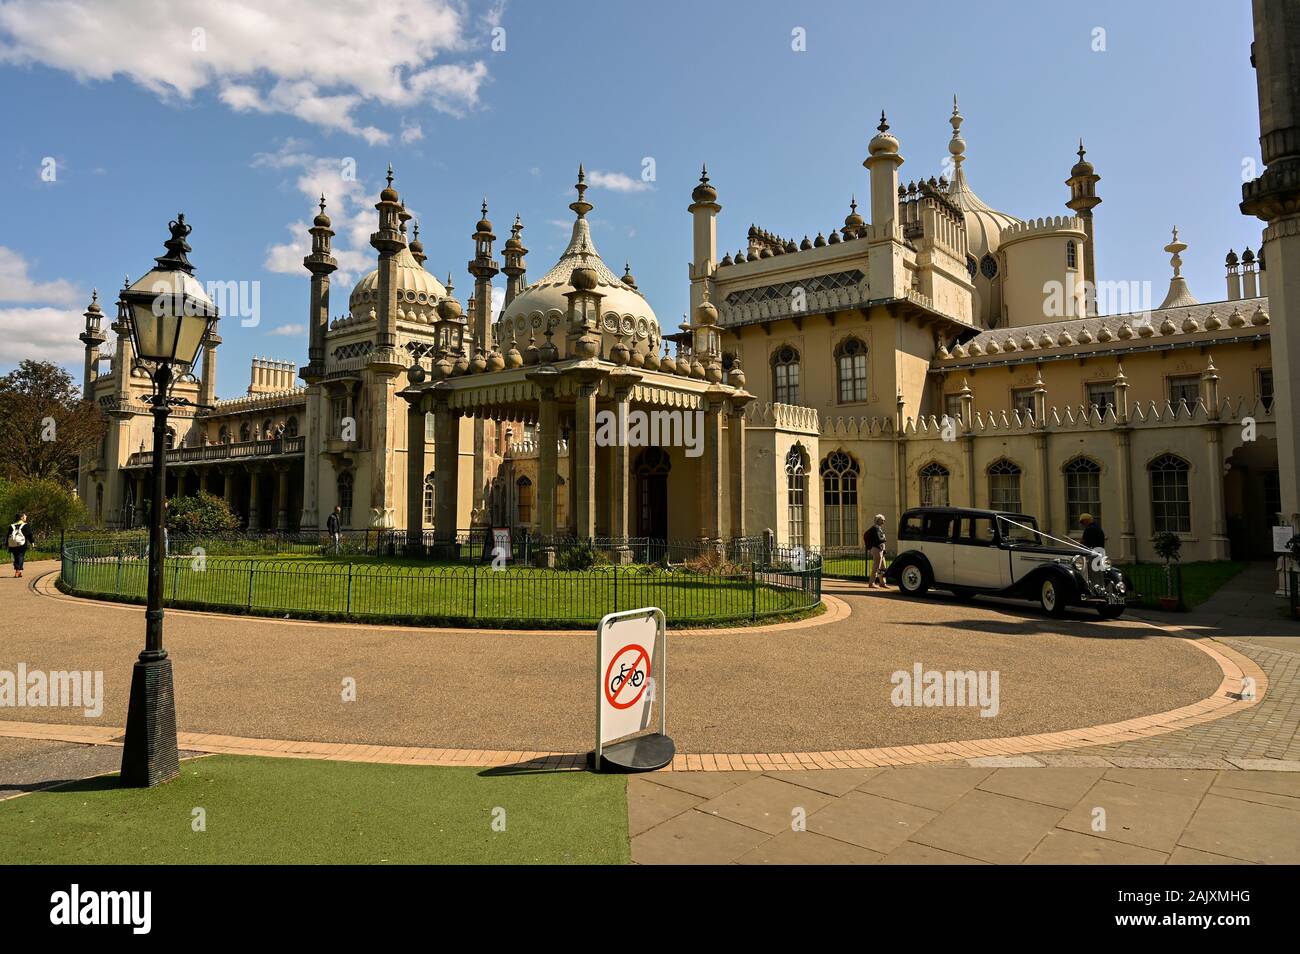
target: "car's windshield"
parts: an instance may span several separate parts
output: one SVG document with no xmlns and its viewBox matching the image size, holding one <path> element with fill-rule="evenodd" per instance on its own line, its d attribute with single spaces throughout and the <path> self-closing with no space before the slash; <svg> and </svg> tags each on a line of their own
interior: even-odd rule
<svg viewBox="0 0 1300 954">
<path fill-rule="evenodd" d="M 1033 517 L 1025 515 L 1000 515 L 998 519 L 1000 531 L 1004 540 L 1011 544 L 1041 546 L 1042 542 L 1041 536 L 1037 531 L 1036 521 Z"/>
</svg>

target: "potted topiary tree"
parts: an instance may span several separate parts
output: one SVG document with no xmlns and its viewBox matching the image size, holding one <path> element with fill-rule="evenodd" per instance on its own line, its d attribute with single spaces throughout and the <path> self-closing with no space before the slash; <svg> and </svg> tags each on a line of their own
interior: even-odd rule
<svg viewBox="0 0 1300 954">
<path fill-rule="evenodd" d="M 1177 534 L 1170 532 L 1162 532 L 1154 539 L 1154 547 L 1158 555 L 1165 559 L 1165 568 L 1166 594 L 1160 597 L 1160 604 L 1162 609 L 1170 610 L 1177 609 L 1181 602 L 1180 597 L 1174 593 L 1173 581 L 1172 564 L 1180 559 L 1182 540 Z"/>
</svg>

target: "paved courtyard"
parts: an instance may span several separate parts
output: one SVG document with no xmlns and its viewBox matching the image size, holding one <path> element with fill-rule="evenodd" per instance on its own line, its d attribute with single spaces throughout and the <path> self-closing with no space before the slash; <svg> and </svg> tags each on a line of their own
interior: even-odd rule
<svg viewBox="0 0 1300 954">
<path fill-rule="evenodd" d="M 1082 617 L 1057 625 L 1022 607 L 935 599 L 918 602 L 835 584 L 846 619 L 740 634 L 685 635 L 672 644 L 670 728 L 682 751 L 768 753 L 748 771 L 673 771 L 629 778 L 627 794 L 632 860 L 637 863 L 1271 863 L 1300 861 L 1299 655 L 1289 625 L 1247 620 L 1234 637 L 1230 613 L 1190 614 L 1165 635 L 1136 619 L 1104 624 Z M 466 764 L 502 753 L 532 771 L 576 769 L 587 743 L 590 704 L 581 691 L 590 669 L 590 640 L 581 636 L 420 632 L 170 613 L 167 639 L 176 659 L 182 748 L 361 761 Z M 6 710 L 0 736 L 0 798 L 117 768 L 125 699 L 114 698 L 113 675 L 131 657 L 142 629 L 139 609 L 76 601 L 19 583 L 10 606 L 22 622 L 5 632 L 5 655 L 44 668 L 104 668 L 110 681 L 103 716 L 74 723 L 65 710 Z M 837 699 L 843 685 L 869 686 L 918 660 L 927 668 L 1002 668 L 1003 712 L 993 719 L 936 709 L 899 709 L 871 692 L 851 691 L 852 708 Z M 1011 754 L 990 755 L 939 743 L 1002 736 L 1054 739 L 1081 727 L 1202 705 L 1208 696 L 1216 704 L 1183 727 L 1096 745 L 1084 732 L 1058 748 L 1026 742 Z M 919 765 L 813 769 L 800 753 L 877 745 Z M 379 697 L 374 706 L 339 711 L 332 697 L 343 671 Z M 1232 663 L 1258 676 L 1262 693 L 1255 705 L 1232 699 Z M 751 695 L 767 679 L 770 691 L 745 701 L 707 676 L 731 673 Z M 678 770 L 741 767 L 720 755 L 674 765 Z M 477 698 L 492 682 L 505 686 L 511 706 Z M 715 695 L 737 700 L 736 711 L 718 712 Z M 568 707 L 580 715 L 571 726 L 559 715 Z M 399 673 L 423 654 L 415 673 Z"/>
</svg>

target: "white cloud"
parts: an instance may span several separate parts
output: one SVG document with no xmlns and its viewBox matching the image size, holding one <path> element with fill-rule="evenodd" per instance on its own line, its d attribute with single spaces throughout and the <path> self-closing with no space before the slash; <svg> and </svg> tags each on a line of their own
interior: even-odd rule
<svg viewBox="0 0 1300 954">
<path fill-rule="evenodd" d="M 28 274 L 29 264 L 19 253 L 7 247 L 0 246 L 0 301 L 65 305 L 81 304 L 82 295 L 72 283 L 62 279 L 46 282 L 35 281 Z"/>
<path fill-rule="evenodd" d="M 77 310 L 52 307 L 12 308 L 0 307 L 0 342 L 4 365 L 15 365 L 23 359 L 45 360 L 74 365 L 79 364 L 84 356 L 83 346 L 77 337 L 83 329 L 83 317 Z"/>
<path fill-rule="evenodd" d="M 401 132 L 400 139 L 403 144 L 408 144 L 424 139 L 424 134 L 421 125 L 418 123 L 409 124 L 403 119 L 401 126 Z"/>
<path fill-rule="evenodd" d="M 357 120 L 355 112 L 366 105 L 405 109 L 425 105 L 454 116 L 475 108 L 488 71 L 485 62 L 471 58 L 479 34 L 499 17 L 499 7 L 474 18 L 467 0 L 406 0 L 402 3 L 359 4 L 349 0 L 281 0 L 274 4 L 257 5 L 219 0 L 83 0 L 79 2 L 11 0 L 0 4 L 0 62 L 43 65 L 68 72 L 84 81 L 126 77 L 162 98 L 186 100 L 211 87 L 232 110 L 289 114 L 319 126 L 359 136 L 371 144 L 388 142 L 390 133 Z"/>
<path fill-rule="evenodd" d="M 274 336 L 294 337 L 305 336 L 308 330 L 306 324 L 302 323 L 291 323 L 280 325 L 268 331 L 267 334 Z"/>
<path fill-rule="evenodd" d="M 616 192 L 631 193 L 649 191 L 652 187 L 651 183 L 640 179 L 635 179 L 621 172 L 610 172 L 593 170 L 586 175 L 592 187 Z"/>
</svg>

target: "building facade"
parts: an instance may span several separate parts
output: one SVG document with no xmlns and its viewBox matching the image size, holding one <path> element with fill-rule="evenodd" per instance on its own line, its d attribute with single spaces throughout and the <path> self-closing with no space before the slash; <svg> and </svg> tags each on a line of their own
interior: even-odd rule
<svg viewBox="0 0 1300 954">
<path fill-rule="evenodd" d="M 350 290 L 346 313 L 331 313 L 332 231 L 324 200 L 311 228 L 306 364 L 256 358 L 246 395 L 219 401 L 213 391 L 220 336 L 210 335 L 199 367 L 177 389 L 206 408 L 179 410 L 168 460 L 169 494 L 207 490 L 224 496 L 252 530 L 319 529 L 337 504 L 347 526 L 427 532 L 444 545 L 475 526 L 529 528 L 542 537 L 726 540 L 771 530 L 781 544 L 856 549 L 876 512 L 894 526 L 903 509 L 928 502 L 993 507 L 1033 514 L 1054 535 L 1076 534 L 1082 512 L 1099 517 L 1113 554 L 1125 560 L 1154 558 L 1153 539 L 1165 531 L 1181 536 L 1185 560 L 1261 556 L 1270 552 L 1269 528 L 1283 518 L 1275 395 L 1293 382 L 1283 367 L 1275 385 L 1265 253 L 1228 251 L 1223 300 L 1198 303 L 1180 272 L 1184 244 L 1173 230 L 1168 291 L 1157 306 L 1147 283 L 1109 282 L 1095 274 L 1099 176 L 1080 144 L 1061 195 L 1066 212 L 1024 220 L 981 202 L 967 175 L 963 119 L 954 100 L 945 174 L 903 182 L 903 147 L 883 115 L 865 157 L 868 219 L 852 200 L 843 224 L 794 240 L 751 225 L 735 254 L 718 246 L 728 224 L 706 169 L 691 194 L 690 319 L 666 333 L 630 270 L 611 272 L 591 240 L 585 178 L 579 170 L 571 240 L 555 266 L 531 283 L 518 218 L 496 261 L 494 228 L 484 203 L 467 269 L 474 287 L 465 307 L 432 272 L 390 175 L 376 205 L 375 268 Z M 150 461 L 147 380 L 133 371 L 129 337 L 120 312 L 111 357 L 97 299 L 86 312 L 85 389 L 111 422 L 101 452 L 84 460 L 78 489 L 100 521 L 117 525 L 138 519 Z M 505 272 L 505 305 L 492 316 L 490 283 Z"/>
</svg>

